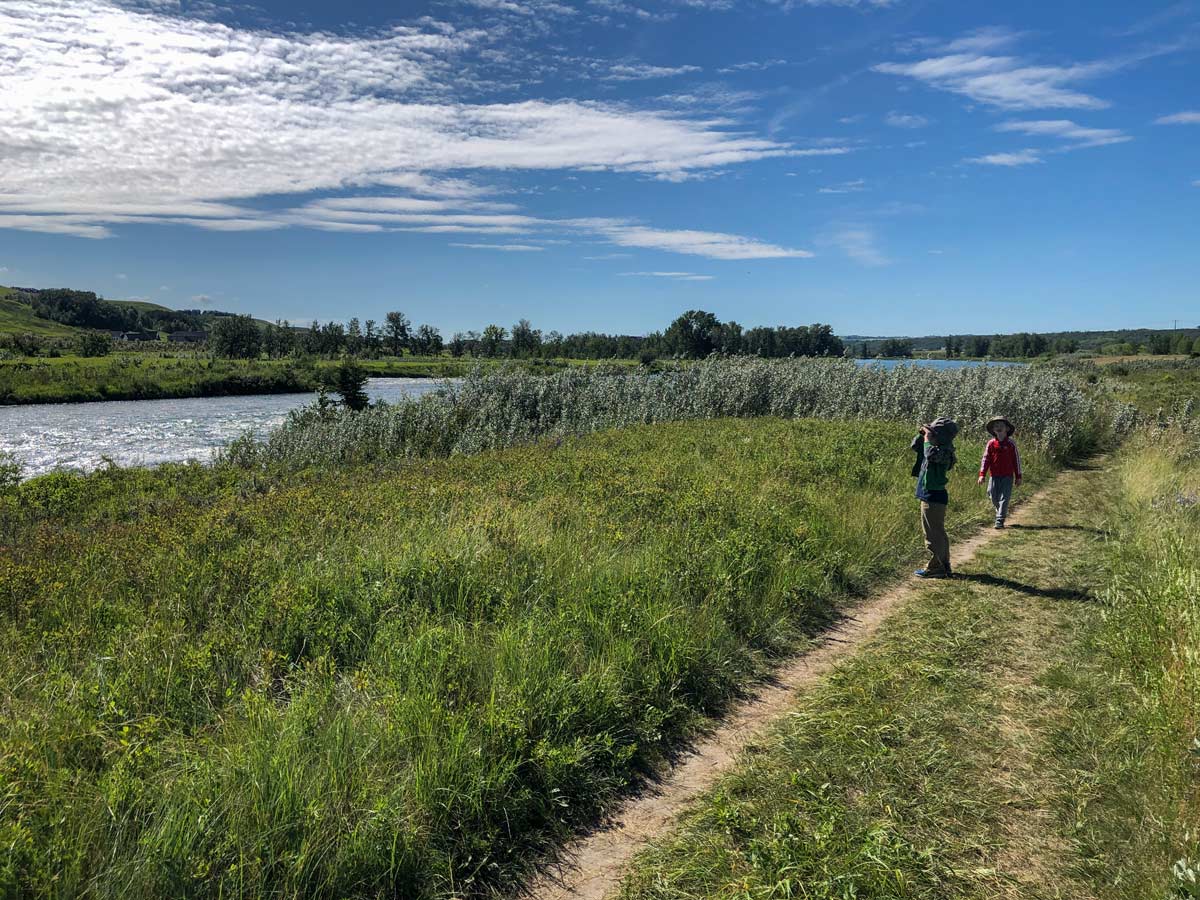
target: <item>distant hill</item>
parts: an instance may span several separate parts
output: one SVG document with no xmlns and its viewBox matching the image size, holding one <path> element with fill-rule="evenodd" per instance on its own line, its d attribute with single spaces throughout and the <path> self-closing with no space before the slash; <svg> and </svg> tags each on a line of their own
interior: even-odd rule
<svg viewBox="0 0 1200 900">
<path fill-rule="evenodd" d="M 234 313 L 212 310 L 176 310 L 160 304 L 141 300 L 106 300 L 92 292 L 67 289 L 44 289 L 0 286 L 0 334 L 28 334 L 49 338 L 70 338 L 91 330 L 126 331 L 155 331 L 210 330 L 216 320 Z M 255 319 L 260 328 L 269 323 Z"/>
<path fill-rule="evenodd" d="M 0 287 L 0 333 L 21 334 L 31 334 L 41 337 L 70 337 L 80 334 L 80 329 L 36 316 L 30 303 L 23 299 L 24 295 L 10 287 Z"/>
</svg>

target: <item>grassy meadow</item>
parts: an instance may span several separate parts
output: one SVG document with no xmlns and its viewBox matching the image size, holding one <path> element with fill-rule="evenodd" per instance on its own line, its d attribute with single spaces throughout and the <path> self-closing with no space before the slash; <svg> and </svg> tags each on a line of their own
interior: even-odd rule
<svg viewBox="0 0 1200 900">
<path fill-rule="evenodd" d="M 0 892 L 53 896 L 449 896 L 507 883 L 525 868 L 534 852 L 589 818 L 768 666 L 771 657 L 796 651 L 832 610 L 917 551 L 906 425 L 758 419 L 637 427 L 549 444 L 422 462 L 382 464 L 281 478 L 231 467 L 175 466 L 41 477 L 12 489 L 0 502 L 0 569 L 5 717 L 0 725 Z M 979 519 L 980 503 L 963 502 L 952 509 L 956 527 Z M 1047 473 L 1045 457 L 1029 453 L 1033 481 Z M 952 488 L 965 497 L 972 473 L 963 465 Z"/>
</svg>

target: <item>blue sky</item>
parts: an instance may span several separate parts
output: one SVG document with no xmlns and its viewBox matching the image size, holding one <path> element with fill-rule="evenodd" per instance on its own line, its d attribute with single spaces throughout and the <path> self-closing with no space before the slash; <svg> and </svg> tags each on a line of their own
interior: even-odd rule
<svg viewBox="0 0 1200 900">
<path fill-rule="evenodd" d="M 644 333 L 697 306 L 748 325 L 830 322 L 839 333 L 912 334 L 1200 324 L 1200 0 L 1163 4 L 970 4 L 913 0 L 443 0 L 436 2 L 261 0 L 253 5 L 174 0 L 0 0 L 0 283 L 90 289 L 112 298 L 145 298 L 179 308 L 210 307 L 296 321 L 381 317 L 391 308 L 450 332 L 527 317 L 544 329 Z"/>
</svg>

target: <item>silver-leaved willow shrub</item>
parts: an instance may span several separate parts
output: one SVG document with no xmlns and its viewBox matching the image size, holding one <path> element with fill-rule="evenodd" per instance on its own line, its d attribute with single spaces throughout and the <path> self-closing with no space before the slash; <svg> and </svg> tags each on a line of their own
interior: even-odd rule
<svg viewBox="0 0 1200 900">
<path fill-rule="evenodd" d="M 661 373 L 575 368 L 547 376 L 503 371 L 479 372 L 412 401 L 376 405 L 362 412 L 311 407 L 293 412 L 286 422 L 260 439 L 249 434 L 232 443 L 221 456 L 232 465 L 294 468 L 361 462 L 391 457 L 427 457 L 467 453 L 636 424 L 728 417 L 882 419 L 918 423 L 942 415 L 954 417 L 969 433 L 995 413 L 1003 413 L 1018 423 L 1022 440 L 1036 442 L 1055 456 L 1064 457 L 1093 446 L 1108 432 L 1130 428 L 1136 420 L 1131 408 L 1102 404 L 1068 376 L 1035 368 L 987 366 L 942 370 L 916 366 L 860 366 L 848 360 L 715 358 Z"/>
</svg>

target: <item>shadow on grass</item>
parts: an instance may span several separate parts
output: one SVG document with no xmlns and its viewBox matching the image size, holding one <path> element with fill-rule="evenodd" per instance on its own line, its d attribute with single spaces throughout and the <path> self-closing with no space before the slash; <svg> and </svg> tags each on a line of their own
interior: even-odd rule
<svg viewBox="0 0 1200 900">
<path fill-rule="evenodd" d="M 1044 588 L 989 574 L 971 573 L 957 575 L 957 580 L 970 581 L 989 586 L 1013 591 L 1050 600 L 1090 603 L 1099 602 L 1099 598 L 1089 591 L 1075 588 Z"/>
</svg>

